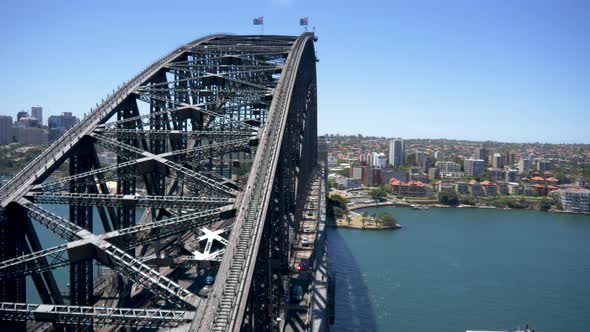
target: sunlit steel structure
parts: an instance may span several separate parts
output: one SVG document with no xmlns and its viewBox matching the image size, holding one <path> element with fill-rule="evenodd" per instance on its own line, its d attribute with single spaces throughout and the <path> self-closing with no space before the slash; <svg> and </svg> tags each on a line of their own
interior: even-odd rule
<svg viewBox="0 0 590 332">
<path fill-rule="evenodd" d="M 89 330 L 104 326 L 132 328 L 174 328 L 193 331 L 253 331 L 276 330 L 287 291 L 290 251 L 290 241 L 294 240 L 295 215 L 301 207 L 305 187 L 317 162 L 317 116 L 315 34 L 305 33 L 299 36 L 251 35 L 211 35 L 184 45 L 155 62 L 94 107 L 86 117 L 11 179 L 0 191 L 0 327 L 16 330 L 43 325 L 56 330 Z M 211 229 L 226 228 L 229 238 L 222 240 L 224 248 L 212 256 L 219 257 L 216 280 L 205 297 L 192 290 L 193 280 L 182 279 L 193 266 L 181 258 L 191 254 L 186 244 L 205 226 Z M 31 278 L 41 303 L 27 302 L 26 277 Z M 42 228 L 61 240 L 56 246 L 45 246 L 38 234 Z M 55 269 L 64 269 L 70 275 L 67 290 L 55 279 Z M 100 157 L 106 153 L 116 153 L 116 160 L 105 161 Z M 96 274 L 97 266 L 108 271 L 107 277 Z M 99 290 L 112 296 L 97 296 Z"/>
</svg>

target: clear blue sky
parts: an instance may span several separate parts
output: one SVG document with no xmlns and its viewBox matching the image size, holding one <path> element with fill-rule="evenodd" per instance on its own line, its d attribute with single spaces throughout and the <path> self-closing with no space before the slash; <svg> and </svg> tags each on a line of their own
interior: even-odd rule
<svg viewBox="0 0 590 332">
<path fill-rule="evenodd" d="M 36 105 L 44 106 L 46 116 L 66 111 L 81 115 L 121 82 L 128 79 L 149 63 L 181 44 L 210 33 L 257 33 L 260 27 L 252 26 L 252 17 L 265 16 L 265 33 L 298 34 L 303 30 L 297 25 L 299 17 L 308 16 L 319 37 L 316 46 L 320 60 L 318 66 L 319 132 L 414 138 L 454 138 L 480 140 L 562 142 L 590 142 L 590 0 L 523 1 L 391 1 L 387 0 L 339 1 L 311 0 L 217 1 L 110 1 L 21 1 L 3 0 L 0 12 L 0 113 L 15 115 L 17 111 Z"/>
</svg>

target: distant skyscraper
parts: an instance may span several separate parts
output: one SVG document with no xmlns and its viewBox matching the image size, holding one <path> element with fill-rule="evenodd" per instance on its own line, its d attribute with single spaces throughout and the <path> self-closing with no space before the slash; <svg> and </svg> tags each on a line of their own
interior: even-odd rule
<svg viewBox="0 0 590 332">
<path fill-rule="evenodd" d="M 31 116 L 37 119 L 38 121 L 38 123 L 41 127 L 43 124 L 43 111 L 42 107 L 38 106 L 34 107 L 31 107 Z"/>
<path fill-rule="evenodd" d="M 8 144 L 12 142 L 13 129 L 13 125 L 12 118 L 11 116 L 0 115 L 0 143 L 1 145 Z"/>
<path fill-rule="evenodd" d="M 22 119 L 20 118 L 25 118 L 29 116 L 28 112 L 27 112 L 23 110 L 23 111 L 18 112 L 17 115 L 17 121 L 20 120 Z"/>
<path fill-rule="evenodd" d="M 486 164 L 488 160 L 488 150 L 485 148 L 484 147 L 482 143 L 479 148 L 476 151 L 476 155 L 475 153 L 476 159 L 483 159 Z"/>
<path fill-rule="evenodd" d="M 377 168 L 384 168 L 386 163 L 386 157 L 384 153 L 378 153 L 374 152 L 372 155 L 372 166 L 376 167 Z"/>
<path fill-rule="evenodd" d="M 404 145 L 403 139 L 399 138 L 395 138 L 395 139 L 390 140 L 389 151 L 389 162 L 392 166 L 396 167 L 401 165 L 404 164 L 405 160 L 405 156 Z"/>
<path fill-rule="evenodd" d="M 499 169 L 503 167 L 503 163 L 502 156 L 500 153 L 494 153 L 494 154 L 492 158 L 492 167 L 495 168 Z"/>
<path fill-rule="evenodd" d="M 444 157 L 444 155 L 442 151 L 435 151 L 434 153 L 434 157 L 437 161 L 441 161 Z"/>
<path fill-rule="evenodd" d="M 422 151 L 417 151 L 415 154 L 415 162 L 417 166 L 422 167 L 423 167 L 424 156 L 424 152 Z"/>
<path fill-rule="evenodd" d="M 528 174 L 528 173 L 530 169 L 530 160 L 527 158 L 521 158 L 519 162 L 519 173 L 522 174 Z"/>
<path fill-rule="evenodd" d="M 485 168 L 485 161 L 481 159 L 473 159 L 469 158 L 464 160 L 464 164 L 465 174 L 467 176 L 478 176 L 480 175 L 484 172 Z"/>
</svg>

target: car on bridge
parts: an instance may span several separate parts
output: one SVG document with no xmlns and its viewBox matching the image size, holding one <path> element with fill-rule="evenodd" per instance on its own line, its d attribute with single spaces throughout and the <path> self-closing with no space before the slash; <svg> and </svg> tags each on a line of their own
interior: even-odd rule
<svg viewBox="0 0 590 332">
<path fill-rule="evenodd" d="M 300 302 L 303 298 L 304 294 L 303 289 L 301 285 L 294 285 L 292 288 L 291 293 L 291 297 L 292 301 L 296 303 Z"/>
<path fill-rule="evenodd" d="M 309 237 L 305 236 L 303 236 L 301 242 L 302 246 L 307 247 L 310 243 Z"/>
<path fill-rule="evenodd" d="M 296 270 L 301 272 L 305 270 L 307 266 L 306 265 L 303 261 L 299 261 L 296 265 Z"/>
</svg>

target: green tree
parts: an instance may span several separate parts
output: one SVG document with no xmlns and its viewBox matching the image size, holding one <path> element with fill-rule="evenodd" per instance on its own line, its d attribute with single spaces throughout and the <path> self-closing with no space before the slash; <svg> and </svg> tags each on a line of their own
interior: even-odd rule
<svg viewBox="0 0 590 332">
<path fill-rule="evenodd" d="M 350 175 L 350 168 L 344 168 L 344 169 L 336 171 L 336 173 L 344 177 L 347 177 L 347 179 Z"/>
<path fill-rule="evenodd" d="M 345 214 L 347 212 L 343 209 L 339 207 L 335 206 L 333 209 L 334 216 L 338 219 L 341 219 Z"/>
<path fill-rule="evenodd" d="M 374 189 L 369 192 L 369 196 L 374 200 L 377 201 L 387 197 L 387 195 L 386 191 L 382 188 L 378 188 Z"/>
<path fill-rule="evenodd" d="M 381 213 L 376 219 L 376 223 L 384 225 L 389 226 L 393 225 L 397 223 L 397 221 L 395 217 L 389 213 Z"/>
<path fill-rule="evenodd" d="M 441 204 L 452 206 L 456 206 L 459 205 L 459 199 L 455 191 L 451 190 L 442 190 L 442 191 L 438 193 L 438 199 Z"/>
<path fill-rule="evenodd" d="M 546 198 L 543 198 L 540 203 L 540 210 L 543 211 L 547 211 L 551 208 L 552 204 L 551 205 L 551 200 Z"/>
</svg>

